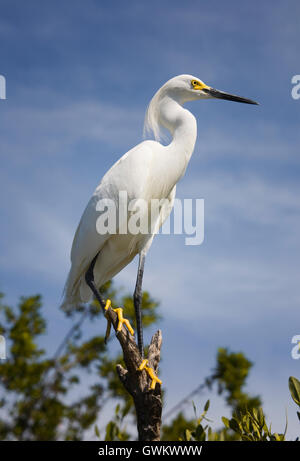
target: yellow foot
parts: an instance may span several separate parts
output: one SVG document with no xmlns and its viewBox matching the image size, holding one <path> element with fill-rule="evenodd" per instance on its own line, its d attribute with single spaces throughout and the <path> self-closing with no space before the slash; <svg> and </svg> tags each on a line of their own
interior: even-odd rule
<svg viewBox="0 0 300 461">
<path fill-rule="evenodd" d="M 138 369 L 139 370 L 141 371 L 144 370 L 148 373 L 149 376 L 152 380 L 150 387 L 150 389 L 154 390 L 156 385 L 156 383 L 162 384 L 162 381 L 155 375 L 154 370 L 150 367 L 147 366 L 148 362 L 148 360 L 146 359 L 144 359 Z"/>
<path fill-rule="evenodd" d="M 118 323 L 117 330 L 118 332 L 122 330 L 122 326 L 123 324 L 126 326 L 132 336 L 134 333 L 134 331 L 130 324 L 129 320 L 124 318 L 123 315 L 123 309 L 121 308 L 115 308 L 117 309 L 113 309 L 116 313 L 118 317 Z M 111 323 L 110 319 L 107 318 L 108 322 L 107 324 L 107 328 L 105 338 L 105 342 L 106 344 L 108 338 L 109 338 L 111 327 Z M 105 311 L 107 311 L 111 305 L 111 301 L 108 299 L 105 306 Z"/>
</svg>

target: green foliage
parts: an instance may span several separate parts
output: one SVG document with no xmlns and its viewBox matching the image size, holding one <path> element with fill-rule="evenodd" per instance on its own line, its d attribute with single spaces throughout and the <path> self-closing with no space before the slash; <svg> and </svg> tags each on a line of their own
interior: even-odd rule
<svg viewBox="0 0 300 461">
<path fill-rule="evenodd" d="M 261 400 L 259 396 L 250 397 L 249 395 L 242 390 L 246 384 L 246 381 L 250 370 L 253 364 L 246 358 L 244 354 L 240 352 L 236 353 L 230 352 L 225 348 L 219 348 L 217 355 L 217 364 L 211 377 L 207 378 L 206 383 L 209 388 L 211 388 L 215 382 L 217 385 L 219 394 L 225 393 L 226 402 L 233 410 L 237 411 L 245 409 L 258 408 L 261 404 Z"/>
<path fill-rule="evenodd" d="M 126 431 L 126 427 L 123 423 L 124 419 L 127 414 L 126 412 L 122 411 L 120 405 L 118 404 L 115 409 L 115 413 L 114 417 L 107 425 L 105 431 L 105 441 L 125 441 L 129 439 L 129 435 Z M 101 440 L 100 432 L 98 427 L 96 424 L 95 429 L 95 434 L 97 438 Z"/>
<path fill-rule="evenodd" d="M 199 418 L 198 418 L 196 414 L 196 409 L 194 405 L 195 417 L 195 429 L 191 431 L 190 429 L 186 429 L 183 433 L 183 438 L 180 438 L 180 440 L 189 441 L 222 441 L 226 440 L 227 435 L 226 434 L 226 430 L 221 430 L 217 432 L 214 432 L 208 423 L 212 421 L 206 417 L 210 404 L 209 399 L 204 406 L 203 411 Z"/>
<path fill-rule="evenodd" d="M 0 334 L 5 336 L 9 345 L 8 359 L 0 363 L 0 440 L 81 440 L 89 429 L 93 427 L 98 440 L 102 437 L 107 441 L 121 441 L 128 440 L 130 436 L 126 428 L 126 417 L 133 414 L 133 401 L 121 384 L 115 371 L 116 363 L 124 363 L 121 354 L 111 355 L 104 342 L 105 324 L 101 311 L 96 303 L 91 303 L 90 307 L 79 306 L 74 312 L 67 314 L 73 320 L 73 324 L 54 357 L 49 357 L 46 351 L 39 346 L 39 339 L 46 334 L 46 322 L 41 311 L 41 296 L 22 298 L 15 309 L 4 304 L 2 295 L 0 293 Z M 266 421 L 259 396 L 250 396 L 244 389 L 252 364 L 241 352 L 233 353 L 222 347 L 217 354 L 215 367 L 211 376 L 206 379 L 202 388 L 212 389 L 216 386 L 219 394 L 224 396 L 226 402 L 231 410 L 231 418 L 222 418 L 223 425 L 217 431 L 213 431 L 210 425 L 211 421 L 206 417 L 211 403 L 207 401 L 199 418 L 194 404 L 195 417 L 188 421 L 182 412 L 178 413 L 170 424 L 162 426 L 162 440 L 219 441 L 235 440 L 252 441 L 280 441 L 285 440 L 287 424 L 283 433 L 272 432 Z M 131 296 L 122 296 L 109 281 L 102 289 L 103 297 L 112 299 L 113 307 L 123 306 L 127 317 L 135 325 L 134 307 Z M 153 300 L 148 293 L 143 293 L 142 304 L 145 328 L 150 326 L 160 318 L 157 311 L 158 303 Z M 114 416 L 101 431 L 95 423 L 98 418 L 101 422 L 101 411 L 108 398 L 118 402 Z M 99 328 L 103 330 L 103 335 L 82 339 L 83 323 L 86 318 L 99 322 Z M 289 388 L 294 401 L 300 409 L 300 383 L 295 377 L 289 377 Z M 82 383 L 86 383 L 86 373 L 90 374 L 84 393 Z"/>
<path fill-rule="evenodd" d="M 290 377 L 289 380 L 289 387 L 291 395 L 296 404 L 300 407 L 300 382 L 294 377 Z"/>
<path fill-rule="evenodd" d="M 85 343 L 72 348 L 58 360 L 50 359 L 46 356 L 46 351 L 38 347 L 38 337 L 46 333 L 46 323 L 41 314 L 41 300 L 40 295 L 26 298 L 22 298 L 16 310 L 1 303 L 0 312 L 4 318 L 1 322 L 1 330 L 9 341 L 10 350 L 8 359 L 0 365 L 1 389 L 3 396 L 2 414 L 6 416 L 0 420 L 0 438 L 8 440 L 55 440 L 61 437 L 65 439 L 80 439 L 83 433 L 94 421 L 100 408 L 100 400 L 102 392 L 102 386 L 90 386 L 84 396 L 67 404 L 66 397 L 80 381 L 78 371 L 90 362 L 99 358 L 88 359 L 88 355 L 92 353 L 93 344 Z M 100 355 L 104 350 L 103 340 L 101 345 L 97 344 Z"/>
<path fill-rule="evenodd" d="M 196 441 L 205 441 L 206 439 L 206 430 L 208 430 L 208 425 L 207 423 L 204 427 L 202 424 L 203 421 L 209 421 L 206 417 L 206 415 L 210 405 L 210 401 L 208 400 L 205 405 L 202 413 L 198 419 L 196 413 L 196 409 L 195 405 L 194 408 L 196 419 L 196 425 L 195 430 L 191 431 L 187 429 L 185 430 L 184 435 L 184 440 L 187 441 L 195 440 Z"/>
<path fill-rule="evenodd" d="M 159 303 L 152 298 L 148 292 L 143 292 L 142 297 L 143 324 L 143 327 L 146 328 L 159 321 L 161 318 L 160 314 L 158 313 L 158 309 Z M 135 330 L 136 328 L 136 320 L 134 306 L 132 297 L 127 295 L 121 298 L 120 305 L 124 308 L 124 312 L 126 312 L 126 319 L 127 317 Z"/>
<path fill-rule="evenodd" d="M 195 421 L 189 421 L 181 430 L 181 439 L 185 440 L 200 441 L 208 440 L 213 441 L 219 440 L 222 441 L 234 440 L 251 441 L 281 441 L 285 440 L 287 428 L 287 421 L 286 423 L 284 433 L 271 432 L 271 426 L 267 426 L 266 419 L 261 405 L 261 401 L 259 396 L 254 397 L 250 396 L 242 390 L 245 386 L 246 382 L 252 364 L 241 352 L 237 353 L 230 352 L 226 349 L 222 348 L 217 351 L 216 366 L 212 375 L 205 380 L 206 385 L 210 390 L 216 383 L 219 394 L 224 394 L 226 402 L 229 406 L 232 412 L 231 418 L 222 417 L 223 427 L 216 431 L 213 431 L 206 416 L 209 406 L 209 401 L 205 404 L 203 412 L 199 419 L 195 414 Z M 295 378 L 291 377 L 289 380 L 289 385 L 292 397 L 299 407 L 300 405 L 300 382 Z M 169 434 L 174 435 L 174 421 L 168 428 Z M 191 431 L 191 426 L 194 422 L 194 427 Z M 300 420 L 300 413 L 298 412 L 298 416 Z"/>
<path fill-rule="evenodd" d="M 290 377 L 289 380 L 289 387 L 291 395 L 294 401 L 299 407 L 300 409 L 300 381 L 298 380 L 294 377 Z M 300 422 L 300 413 L 298 410 L 297 415 Z"/>
<path fill-rule="evenodd" d="M 126 427 L 124 424 L 124 419 L 127 413 L 125 409 L 121 410 L 121 408 L 119 404 L 118 404 L 115 409 L 115 415 L 113 419 L 107 424 L 106 429 L 105 441 L 125 441 L 129 439 L 129 435 L 126 431 Z"/>
<path fill-rule="evenodd" d="M 238 434 L 241 440 L 246 441 L 284 441 L 286 433 L 287 425 L 284 434 L 272 433 L 271 430 L 271 426 L 268 428 L 263 410 L 260 406 L 259 408 L 253 408 L 250 410 L 237 411 L 230 420 L 223 417 L 222 419 L 224 424 L 226 428 L 229 428 L 237 434 Z"/>
<path fill-rule="evenodd" d="M 73 312 L 67 314 L 74 323 L 54 357 L 49 357 L 44 349 L 39 347 L 39 338 L 47 333 L 46 323 L 41 310 L 42 305 L 40 296 L 22 298 L 16 309 L 3 304 L 3 295 L 0 295 L 0 333 L 6 337 L 9 347 L 8 359 L 0 363 L 0 440 L 82 440 L 86 432 L 94 425 L 101 412 L 102 407 L 108 399 L 118 397 L 121 403 L 115 416 L 106 429 L 106 438 L 111 437 L 115 440 L 126 440 L 129 436 L 121 426 L 124 418 L 132 407 L 132 402 L 119 382 L 115 369 L 116 363 L 123 363 L 119 356 L 111 356 L 104 342 L 104 336 L 106 327 L 102 313 L 97 304 L 93 302 L 88 308 L 80 306 Z M 121 295 L 114 290 L 112 283 L 108 282 L 101 290 L 105 298 L 109 297 L 114 307 L 121 306 L 125 307 L 126 317 L 130 318 L 133 323 L 134 309 L 131 297 Z M 149 326 L 157 320 L 157 304 L 148 293 L 144 293 L 142 303 L 145 314 L 145 327 Z M 87 340 L 82 340 L 83 323 L 86 318 L 99 322 L 99 331 L 102 327 L 103 335 L 91 337 Z M 81 382 L 87 382 L 86 372 L 90 375 L 84 393 Z"/>
<path fill-rule="evenodd" d="M 202 414 L 196 421 L 196 426 L 195 430 L 185 429 L 183 433 L 183 440 L 188 441 L 226 441 L 230 440 L 255 441 L 284 441 L 287 428 L 287 423 L 286 425 L 284 434 L 272 433 L 271 428 L 267 426 L 265 416 L 261 407 L 257 409 L 253 408 L 250 410 L 241 410 L 233 414 L 232 418 L 228 419 L 222 416 L 222 421 L 225 427 L 215 433 L 208 424 L 203 425 L 203 421 L 209 421 L 206 416 L 208 406 L 207 403 Z M 230 436 L 230 431 L 231 431 L 237 436 L 234 438 Z"/>
<path fill-rule="evenodd" d="M 196 424 L 194 420 L 187 420 L 184 416 L 182 412 L 180 412 L 173 420 L 170 425 L 163 425 L 162 428 L 162 435 L 161 440 L 168 441 L 172 441 L 179 440 L 183 433 L 187 430 L 191 432 L 192 431 L 196 428 Z"/>
</svg>

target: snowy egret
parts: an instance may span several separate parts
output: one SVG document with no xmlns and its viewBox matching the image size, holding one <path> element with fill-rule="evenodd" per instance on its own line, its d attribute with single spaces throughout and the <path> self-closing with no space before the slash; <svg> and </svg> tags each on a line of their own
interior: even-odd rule
<svg viewBox="0 0 300 461">
<path fill-rule="evenodd" d="M 83 214 L 75 235 L 71 252 L 71 267 L 65 287 L 64 308 L 68 309 L 83 302 L 88 302 L 93 294 L 99 301 L 104 312 L 110 305 L 110 300 L 104 301 L 99 292 L 99 288 L 123 269 L 138 254 L 139 260 L 135 290 L 133 296 L 137 324 L 138 348 L 143 359 L 143 336 L 141 312 L 142 282 L 146 255 L 157 232 L 172 210 L 176 191 L 176 184 L 184 174 L 194 149 L 197 131 L 196 119 L 189 111 L 183 108 L 183 104 L 188 101 L 215 98 L 251 104 L 258 104 L 251 100 L 217 90 L 207 85 L 193 75 L 181 75 L 168 80 L 155 94 L 148 107 L 145 119 L 145 130 L 153 132 L 155 140 L 145 140 L 130 150 L 117 161 L 104 176 L 90 200 Z M 119 217 L 119 191 L 126 191 L 129 200 L 143 200 L 150 205 L 152 199 L 167 199 L 168 206 L 162 208 L 148 233 L 134 234 L 130 232 L 102 233 L 97 232 L 97 220 L 99 216 L 98 204 L 100 200 L 109 200 L 114 203 L 118 219 L 118 230 L 128 221 L 133 211 Z M 162 127 L 170 132 L 172 139 L 168 146 L 160 143 L 160 131 Z M 127 319 L 123 318 L 122 308 L 116 309 L 119 321 L 118 330 L 124 322 L 132 335 L 133 331 Z M 145 368 L 145 359 L 140 367 Z M 149 209 L 144 212 L 149 214 Z"/>
</svg>

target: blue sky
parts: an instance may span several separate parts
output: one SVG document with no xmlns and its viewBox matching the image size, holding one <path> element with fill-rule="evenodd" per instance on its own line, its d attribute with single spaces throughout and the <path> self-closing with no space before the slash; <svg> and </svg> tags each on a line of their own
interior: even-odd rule
<svg viewBox="0 0 300 461">
<path fill-rule="evenodd" d="M 205 198 L 205 241 L 200 247 L 184 246 L 184 236 L 157 236 L 146 263 L 144 288 L 161 301 L 163 344 L 162 376 L 166 390 L 166 411 L 202 381 L 213 365 L 217 347 L 223 346 L 242 351 L 255 363 L 248 385 L 249 392 L 261 394 L 267 414 L 276 430 L 283 430 L 286 407 L 289 415 L 289 437 L 299 434 L 296 409 L 289 396 L 287 380 L 290 375 L 300 377 L 300 362 L 291 359 L 291 337 L 299 333 L 299 300 L 300 163 L 299 140 L 300 102 L 291 98 L 291 77 L 300 73 L 298 44 L 300 5 L 296 0 L 243 2 L 214 0 L 209 2 L 151 1 L 54 1 L 49 2 L 0 0 L 1 74 L 7 78 L 7 100 L 0 100 L 1 212 L 1 287 L 10 302 L 16 302 L 19 296 L 42 292 L 49 325 L 47 345 L 54 350 L 54 339 L 69 326 L 58 309 L 62 289 L 69 267 L 69 253 L 74 232 L 87 201 L 106 170 L 126 151 L 141 141 L 145 109 L 155 91 L 168 79 L 178 74 L 191 73 L 216 88 L 258 100 L 260 107 L 217 101 L 192 102 L 187 106 L 198 119 L 198 138 L 194 154 L 185 176 L 178 185 L 178 198 Z M 136 261 L 115 278 L 116 283 L 129 291 L 134 290 Z M 216 427 L 220 424 L 219 416 L 227 411 L 217 397 L 213 397 L 211 411 Z M 206 395 L 196 401 L 200 407 Z"/>
</svg>

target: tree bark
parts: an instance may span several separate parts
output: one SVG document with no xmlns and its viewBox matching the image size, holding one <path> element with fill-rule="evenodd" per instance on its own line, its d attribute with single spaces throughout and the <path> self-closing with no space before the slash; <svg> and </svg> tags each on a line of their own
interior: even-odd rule
<svg viewBox="0 0 300 461">
<path fill-rule="evenodd" d="M 116 368 L 120 380 L 127 391 L 133 398 L 136 410 L 138 435 L 140 441 L 159 441 L 161 424 L 162 404 L 161 385 L 157 382 L 154 390 L 150 389 L 151 379 L 145 370 L 139 371 L 138 369 L 143 360 L 139 352 L 138 347 L 133 336 L 131 336 L 128 330 L 123 326 L 121 331 L 117 331 L 118 322 L 117 315 L 110 307 L 105 314 L 111 321 L 123 351 L 124 361 L 127 369 L 123 368 L 119 363 Z M 160 352 L 162 341 L 162 335 L 160 329 L 153 335 L 148 352 L 148 366 L 152 368 L 157 376 Z"/>
</svg>

